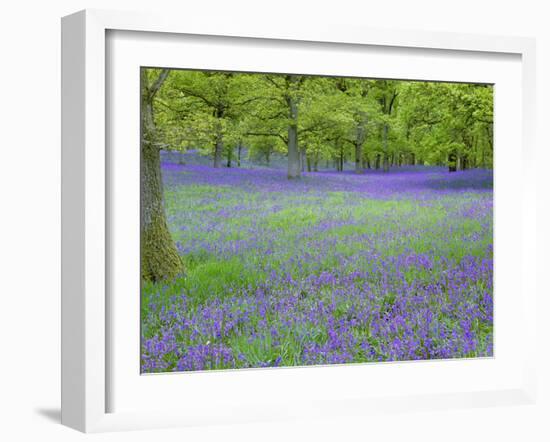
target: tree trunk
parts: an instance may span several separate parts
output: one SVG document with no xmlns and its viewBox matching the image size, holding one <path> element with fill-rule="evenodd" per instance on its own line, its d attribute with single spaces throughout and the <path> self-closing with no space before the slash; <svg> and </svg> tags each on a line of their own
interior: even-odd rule
<svg viewBox="0 0 550 442">
<path fill-rule="evenodd" d="M 489 150 L 488 152 L 492 159 L 493 145 L 493 125 L 491 124 L 486 126 L 487 139 Z M 488 163 L 486 159 L 485 152 L 483 156 L 483 167 L 487 167 Z M 484 151 L 482 146 L 482 150 L 484 153 Z"/>
<path fill-rule="evenodd" d="M 363 146 L 365 142 L 366 138 L 366 126 L 368 121 L 366 115 L 362 114 L 359 122 L 356 128 L 355 145 L 355 172 L 359 174 L 364 173 L 365 165 L 364 166 L 365 160 L 363 152 Z"/>
<path fill-rule="evenodd" d="M 289 110 L 290 122 L 288 128 L 288 140 L 287 144 L 288 154 L 288 171 L 287 175 L 289 179 L 300 178 L 301 174 L 300 163 L 300 152 L 298 146 L 298 106 L 295 97 L 290 94 L 286 98 Z M 292 76 L 288 76 L 289 82 L 292 84 L 298 81 L 297 77 L 290 75 Z"/>
<path fill-rule="evenodd" d="M 223 149 L 223 136 L 221 126 L 222 125 L 218 124 L 215 146 L 214 155 L 214 162 L 213 167 L 218 168 L 222 167 L 221 166 Z"/>
<path fill-rule="evenodd" d="M 238 153 L 237 162 L 237 166 L 240 167 L 241 165 L 241 157 L 242 143 L 239 141 L 237 148 Z"/>
<path fill-rule="evenodd" d="M 300 155 L 297 144 L 298 143 L 297 136 L 297 124 L 291 123 L 288 128 L 288 175 L 287 173 L 289 179 L 298 178 L 301 176 L 300 161 Z"/>
<path fill-rule="evenodd" d="M 232 164 L 233 148 L 229 148 L 227 151 L 227 167 L 230 168 L 231 168 Z"/>
<path fill-rule="evenodd" d="M 310 172 L 312 171 L 312 166 L 311 162 L 312 164 L 311 158 L 308 154 L 306 157 L 307 169 L 307 171 Z"/>
<path fill-rule="evenodd" d="M 380 153 L 376 154 L 375 163 L 375 169 L 378 170 L 380 169 L 381 155 L 382 154 L 378 154 Z"/>
<path fill-rule="evenodd" d="M 302 173 L 305 172 L 306 164 L 306 148 L 302 148 L 300 151 L 300 155 L 301 171 Z"/>
<path fill-rule="evenodd" d="M 449 172 L 456 172 L 457 170 L 457 155 L 453 152 L 451 152 L 448 156 L 448 168 Z"/>
<path fill-rule="evenodd" d="M 363 151 L 362 144 L 358 142 L 355 145 L 355 172 L 361 175 L 364 171 L 363 162 Z"/>
<path fill-rule="evenodd" d="M 389 167 L 388 146 L 388 125 L 386 122 L 383 127 L 383 148 L 384 152 L 383 165 L 383 169 L 384 173 L 389 171 Z"/>
<path fill-rule="evenodd" d="M 140 207 L 141 223 L 140 235 L 141 243 L 141 275 L 144 280 L 155 282 L 172 278 L 183 272 L 183 265 L 167 226 L 162 189 L 162 180 L 160 162 L 160 153 L 157 143 L 157 136 L 153 112 L 153 100 L 155 94 L 161 86 L 168 74 L 169 70 L 163 70 L 153 85 L 149 87 L 146 70 L 142 68 L 141 73 L 141 145 L 140 149 L 141 171 Z"/>
<path fill-rule="evenodd" d="M 384 154 L 383 161 L 383 171 L 385 172 L 389 172 L 389 158 L 387 154 Z"/>
<path fill-rule="evenodd" d="M 337 162 L 337 170 L 341 173 L 344 169 L 344 148 L 343 143 L 341 140 L 337 139 L 336 143 L 338 153 Z"/>
</svg>

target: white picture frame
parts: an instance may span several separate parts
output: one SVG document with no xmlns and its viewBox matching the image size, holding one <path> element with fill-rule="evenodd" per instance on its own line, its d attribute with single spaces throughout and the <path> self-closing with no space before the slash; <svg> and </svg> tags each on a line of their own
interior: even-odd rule
<svg viewBox="0 0 550 442">
<path fill-rule="evenodd" d="M 533 39 L 408 31 L 394 31 L 344 27 L 307 25 L 297 29 L 291 26 L 258 27 L 251 23 L 209 23 L 195 18 L 184 21 L 176 17 L 94 10 L 85 10 L 62 19 L 62 378 L 62 423 L 84 432 L 258 421 L 338 415 L 359 415 L 382 409 L 388 412 L 443 408 L 533 403 L 536 396 L 535 319 L 536 315 L 535 256 L 535 192 L 534 155 L 535 44 Z M 295 400 L 270 406 L 254 403 L 246 394 L 226 413 L 213 407 L 211 413 L 198 406 L 193 410 L 172 405 L 155 409 L 131 409 L 112 407 L 110 395 L 117 384 L 112 382 L 114 357 L 111 336 L 121 318 L 112 312 L 112 300 L 108 296 L 113 287 L 109 267 L 110 245 L 117 230 L 112 227 L 113 206 L 119 199 L 110 194 L 113 169 L 108 148 L 110 137 L 106 124 L 112 116 L 108 107 L 111 75 L 107 75 L 110 55 L 108 35 L 114 33 L 137 33 L 145 39 L 169 38 L 173 40 L 187 36 L 256 42 L 266 41 L 295 48 L 335 45 L 339 48 L 368 48 L 406 51 L 427 50 L 435 59 L 446 54 L 468 54 L 479 60 L 498 54 L 519 59 L 520 77 L 518 96 L 521 104 L 519 137 L 522 168 L 522 185 L 517 192 L 522 210 L 517 213 L 517 223 L 510 226 L 518 234 L 517 251 L 522 270 L 516 282 L 522 293 L 517 305 L 525 345 L 514 366 L 517 379 L 486 389 L 479 385 L 468 388 L 467 379 L 461 390 L 450 392 L 439 386 L 425 393 L 381 390 L 374 395 L 360 393 L 354 397 L 334 391 L 325 397 L 321 395 L 306 403 Z M 306 382 L 314 373 L 285 368 L 281 379 L 266 378 L 263 370 L 224 374 L 234 382 L 259 386 L 266 382 Z M 408 373 L 403 376 L 416 376 L 414 365 L 370 364 L 370 369 L 382 373 Z M 215 379 L 211 374 L 193 374 L 197 385 L 216 384 L 219 388 L 224 379 L 218 372 Z M 486 369 L 474 361 L 468 366 L 456 364 L 449 368 L 449 374 L 471 369 L 474 374 Z M 341 367 L 321 367 L 316 371 L 333 380 L 342 375 Z M 158 389 L 165 395 L 178 376 L 154 376 L 168 380 Z M 356 366 L 345 373 L 355 376 L 364 368 Z M 487 365 L 487 376 L 496 368 Z M 418 372 L 429 370 L 429 365 L 423 365 Z M 136 361 L 136 376 L 140 375 Z"/>
</svg>

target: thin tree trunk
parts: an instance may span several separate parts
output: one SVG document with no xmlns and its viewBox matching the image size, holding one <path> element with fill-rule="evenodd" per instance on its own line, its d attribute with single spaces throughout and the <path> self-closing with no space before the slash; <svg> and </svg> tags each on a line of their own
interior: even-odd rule
<svg viewBox="0 0 550 442">
<path fill-rule="evenodd" d="M 389 158 L 387 154 L 384 154 L 383 159 L 383 171 L 385 172 L 389 172 Z"/>
<path fill-rule="evenodd" d="M 363 146 L 366 139 L 366 126 L 368 121 L 366 116 L 367 115 L 363 114 L 361 119 L 356 128 L 355 147 L 355 172 L 360 174 L 363 173 L 365 168 L 364 162 Z"/>
<path fill-rule="evenodd" d="M 486 126 L 487 139 L 488 143 L 489 151 L 492 156 L 493 148 L 493 126 L 492 124 Z M 487 167 L 487 160 L 484 153 L 483 158 L 483 167 Z"/>
<path fill-rule="evenodd" d="M 221 126 L 218 122 L 217 129 L 215 146 L 214 155 L 214 162 L 213 167 L 218 168 L 222 167 L 221 166 L 223 149 L 224 148 L 223 143 L 223 136 Z"/>
<path fill-rule="evenodd" d="M 384 152 L 383 165 L 383 171 L 388 173 L 389 169 L 388 146 L 388 125 L 386 122 L 383 127 L 383 148 Z"/>
<path fill-rule="evenodd" d="M 297 144 L 297 124 L 291 123 L 288 128 L 288 175 L 287 173 L 289 179 L 298 178 L 301 176 L 300 159 L 300 155 Z"/>
<path fill-rule="evenodd" d="M 141 224 L 140 234 L 141 244 L 141 275 L 143 279 L 155 282 L 172 278 L 183 272 L 183 265 L 167 226 L 162 189 L 162 180 L 160 162 L 160 154 L 153 112 L 153 98 L 170 72 L 164 69 L 151 87 L 149 84 L 146 69 L 141 69 L 141 146 L 140 150 L 141 170 L 140 202 Z"/>
<path fill-rule="evenodd" d="M 242 144 L 240 141 L 238 142 L 237 151 L 238 151 L 237 164 L 238 167 L 241 167 L 241 156 Z"/>
<path fill-rule="evenodd" d="M 355 145 L 355 172 L 361 175 L 364 171 L 363 160 L 363 152 L 362 143 L 357 142 Z"/>
<path fill-rule="evenodd" d="M 228 150 L 227 148 L 227 167 L 230 168 L 231 168 L 232 164 L 233 148 L 229 148 Z"/>
<path fill-rule="evenodd" d="M 448 154 L 448 168 L 449 172 L 456 172 L 457 170 L 457 157 L 456 153 L 452 152 Z"/>
<path fill-rule="evenodd" d="M 287 175 L 289 179 L 299 178 L 301 176 L 300 161 L 300 154 L 298 146 L 298 106 L 295 97 L 290 94 L 286 98 L 289 110 L 290 122 L 288 128 L 288 140 L 287 144 L 288 154 L 288 171 Z M 291 75 L 287 77 L 291 85 L 297 83 L 298 81 L 297 77 Z"/>
</svg>

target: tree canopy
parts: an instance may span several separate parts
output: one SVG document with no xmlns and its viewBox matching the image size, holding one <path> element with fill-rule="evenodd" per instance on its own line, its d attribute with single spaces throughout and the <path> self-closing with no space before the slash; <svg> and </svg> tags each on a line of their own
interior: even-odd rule
<svg viewBox="0 0 550 442">
<path fill-rule="evenodd" d="M 154 98 L 156 126 L 164 149 L 183 151 L 193 149 L 210 158 L 214 167 L 239 167 L 241 148 L 246 147 L 249 156 L 260 158 L 268 165 L 274 152 L 288 157 L 288 178 L 298 178 L 305 169 L 312 171 L 318 170 L 320 164 L 328 164 L 341 172 L 348 161 L 354 162 L 357 174 L 370 167 L 388 172 L 392 166 L 411 165 L 445 165 L 452 171 L 476 167 L 491 168 L 493 159 L 493 90 L 492 85 L 328 77 L 282 74 L 266 74 L 173 70 Z"/>
</svg>

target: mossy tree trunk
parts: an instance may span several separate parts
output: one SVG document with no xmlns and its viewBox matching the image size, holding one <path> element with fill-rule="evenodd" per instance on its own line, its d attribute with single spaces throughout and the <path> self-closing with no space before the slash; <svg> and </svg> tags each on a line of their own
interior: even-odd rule
<svg viewBox="0 0 550 442">
<path fill-rule="evenodd" d="M 172 278 L 183 272 L 183 265 L 167 226 L 164 207 L 160 161 L 160 151 L 154 119 L 153 106 L 154 97 L 168 76 L 170 70 L 162 70 L 158 77 L 150 84 L 146 69 L 141 69 L 141 146 L 140 150 L 141 170 L 141 275 L 143 279 L 155 282 Z"/>
</svg>

